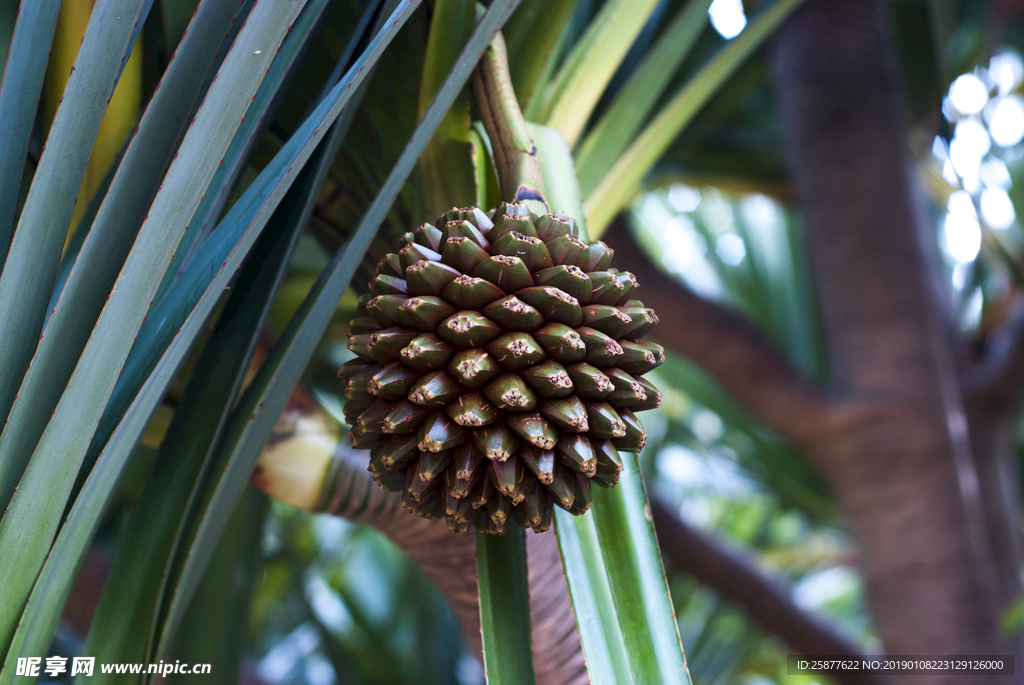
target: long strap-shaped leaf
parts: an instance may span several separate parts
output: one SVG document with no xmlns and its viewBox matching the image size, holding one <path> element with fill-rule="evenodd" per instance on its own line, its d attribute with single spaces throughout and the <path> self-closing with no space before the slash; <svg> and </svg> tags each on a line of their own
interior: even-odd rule
<svg viewBox="0 0 1024 685">
<path fill-rule="evenodd" d="M 135 132 L 133 132 L 118 155 L 114 159 L 96 190 L 87 208 L 83 213 L 74 232 L 65 247 L 55 279 L 44 321 L 44 333 L 49 319 L 57 304 L 79 254 L 108 191 L 125 152 Z"/>
<path fill-rule="evenodd" d="M 245 202 L 236 202 L 223 218 L 197 255 L 186 265 L 178 278 L 174 279 L 174 295 L 162 297 L 153 304 L 146 316 L 105 409 L 87 454 L 86 465 L 90 464 L 101 451 L 146 379 L 161 357 L 180 326 L 190 314 L 211 281 L 250 225 L 246 215 L 250 208 Z M 356 67 L 342 82 L 347 84 L 340 94 L 333 93 L 330 100 L 345 105 L 365 78 L 376 58 L 369 52 L 354 63 Z M 266 78 L 284 79 L 284 71 L 272 68 Z M 285 40 L 289 51 L 297 51 L 300 47 Z M 235 137 L 241 132 L 248 134 L 250 129 L 239 128 Z M 168 283 L 168 271 L 160 288 Z M 214 183 L 220 178 L 215 174 Z"/>
<path fill-rule="evenodd" d="M 158 653 L 164 653 L 167 636 L 171 635 L 222 532 L 226 518 L 240 495 L 256 460 L 289 396 L 325 330 L 332 314 L 379 227 L 431 136 L 467 79 L 472 69 L 518 0 L 495 0 L 487 10 L 442 87 L 346 247 L 336 254 L 294 316 L 269 357 L 243 397 L 232 418 L 218 462 L 220 470 L 212 492 L 202 509 L 204 513 L 184 564 L 176 595 L 170 606 L 163 641 Z"/>
<path fill-rule="evenodd" d="M 17 17 L 0 88 L 0 121 L 4 122 L 4 132 L 0 139 L 0 274 L 2 274 L 11 239 L 27 153 L 60 6 L 59 2 L 22 2 L 17 11 Z"/>
<path fill-rule="evenodd" d="M 155 646 L 159 609 L 166 584 L 167 569 L 176 555 L 178 539 L 192 509 L 191 493 L 201 482 L 208 465 L 207 455 L 222 427 L 222 415 L 237 396 L 239 380 L 251 360 L 252 342 L 262 327 L 301 226 L 295 220 L 284 226 L 281 220 L 291 218 L 288 195 L 278 209 L 242 271 L 170 425 L 168 431 L 109 574 L 84 651 L 104 662 L 145 662 Z M 125 682 L 125 675 L 101 675 L 88 681 L 96 685 Z M 302 172 L 308 179 L 309 164 Z M 301 188 L 293 185 L 292 194 Z"/>
<path fill-rule="evenodd" d="M 140 390 L 82 488 L 35 584 L 18 628 L 17 645 L 44 645 L 55 628 L 72 581 L 99 522 L 103 509 L 129 455 L 184 359 L 242 260 L 260 234 L 268 219 L 321 139 L 383 50 L 419 4 L 417 0 L 403 0 L 386 25 L 345 77 L 307 119 L 228 213 L 241 228 L 237 244 L 225 260 Z M 30 652 L 35 653 L 45 648 L 19 649 L 12 647 L 7 658 Z M 0 674 L 0 685 L 13 676 L 6 667 Z"/>
<path fill-rule="evenodd" d="M 154 648 L 159 611 L 179 544 L 211 460 L 212 453 L 239 392 L 258 337 L 288 265 L 294 244 L 311 214 L 315 199 L 347 128 L 346 115 L 354 109 L 346 108 L 278 207 L 242 271 L 172 421 L 108 577 L 84 651 L 108 662 L 145 661 Z"/>
<path fill-rule="evenodd" d="M 623 643 L 634 682 L 655 685 L 689 685 L 690 681 L 652 520 L 637 455 L 623 452 L 623 470 L 618 484 L 611 489 L 594 488 L 593 516 L 610 590 L 614 601 Z"/>
<path fill-rule="evenodd" d="M 480 613 L 485 675 L 488 685 L 532 685 L 535 681 L 531 644 L 530 600 L 527 573 L 525 531 L 517 525 L 511 525 L 504 535 L 484 535 L 476 532 L 476 554 Z"/>
<path fill-rule="evenodd" d="M 180 325 L 185 319 L 241 234 L 237 234 L 227 243 L 219 244 L 219 250 L 207 250 L 201 255 L 207 268 L 202 270 L 204 277 L 198 280 L 183 277 L 186 282 L 191 280 L 193 285 L 182 307 L 180 301 L 167 302 L 162 297 L 166 287 L 170 284 L 196 232 L 197 218 L 212 211 L 211 204 L 221 194 L 211 189 L 233 182 L 234 175 L 225 175 L 225 168 L 241 165 L 243 160 L 239 159 L 246 142 L 254 135 L 255 127 L 260 119 L 254 112 L 266 109 L 286 78 L 288 71 L 308 38 L 307 33 L 323 13 L 323 3 L 309 3 L 297 19 L 277 53 L 242 121 L 236 130 L 229 146 L 210 183 L 177 248 L 150 307 L 104 411 L 84 462 L 84 469 L 90 468 L 130 403 Z M 222 52 L 227 51 L 232 37 L 237 37 L 238 26 L 248 14 L 253 0 L 244 0 L 222 42 L 218 36 L 210 38 L 212 47 L 221 46 L 214 61 L 215 66 L 224 62 Z M 228 215 L 219 225 L 225 225 L 238 217 L 237 213 Z M 207 90 L 214 75 L 210 75 L 202 89 Z M 176 316 L 164 316 L 167 308 L 173 309 Z M 154 332 L 158 342 L 153 346 Z"/>
<path fill-rule="evenodd" d="M 579 146 L 575 160 L 584 196 L 593 189 L 643 125 L 708 23 L 708 10 L 713 0 L 692 0 L 679 12 L 609 107 Z"/>
<path fill-rule="evenodd" d="M 427 216 L 437 216 L 453 206 L 468 206 L 474 202 L 474 173 L 469 152 L 469 133 L 471 125 L 469 92 L 463 92 L 452 106 L 419 160 L 423 178 L 423 189 Z M 425 51 L 419 97 L 419 113 L 424 113 L 446 77 L 475 24 L 475 0 L 437 0 L 431 20 L 429 37 Z"/>
<path fill-rule="evenodd" d="M 578 220 L 583 235 L 588 235 L 588 229 L 584 218 L 582 198 L 571 151 L 561 133 L 556 129 L 528 122 L 527 127 L 536 147 L 536 153 L 540 166 L 545 189 L 551 195 L 547 197 L 551 212 L 561 211 Z"/>
<path fill-rule="evenodd" d="M 545 94 L 549 104 L 540 112 L 527 111 L 527 119 L 538 121 L 561 131 L 570 145 L 574 146 L 599 99 L 646 22 L 658 5 L 658 0 L 608 0 L 568 57 Z"/>
<path fill-rule="evenodd" d="M 555 523 L 564 570 L 591 682 L 595 685 L 618 685 L 631 682 L 630 670 L 622 632 L 619 626 L 615 603 L 606 574 L 603 555 L 594 524 L 592 511 L 577 517 L 556 506 L 555 511 Z"/>
<path fill-rule="evenodd" d="M 44 432 L 0 526 L 0 549 L 18 551 L 0 557 L 0 639 L 0 649 L 5 649 L 47 553 L 83 457 L 120 370 L 173 251 L 272 58 L 303 1 L 296 0 L 257 4 L 222 66 L 216 82 L 199 111 L 172 164 L 67 387 Z M 4 297 L 0 280 L 0 303 Z M 117 26 L 116 17 L 106 18 Z"/>
<path fill-rule="evenodd" d="M 555 522 L 566 575 L 591 679 L 598 684 L 649 683 L 690 683 L 658 550 L 636 456 L 623 452 L 624 469 L 618 484 L 613 489 L 593 488 L 594 504 L 589 512 L 577 518 L 556 507 Z M 546 193 L 552 208 L 569 212 L 580 206 L 580 193 L 568 147 L 558 132 L 547 127 L 531 126 L 544 177 Z"/>
<path fill-rule="evenodd" d="M 643 179 L 692 119 L 725 82 L 803 0 L 777 0 L 758 15 L 737 37 L 733 39 L 681 89 L 646 127 L 598 184 L 586 197 L 585 209 L 593 239 L 598 238 L 614 217 L 625 207 Z"/>
<path fill-rule="evenodd" d="M 86 343 L 157 190 L 217 50 L 218 40 L 225 32 L 239 4 L 239 0 L 207 0 L 198 7 L 196 17 L 145 112 L 91 228 L 57 304 L 51 310 L 50 318 L 8 417 L 8 425 L 0 436 L 0 508 L 5 508 L 9 500 Z"/>
<path fill-rule="evenodd" d="M 217 681 L 226 684 L 239 683 L 243 656 L 249 640 L 249 632 L 239 627 L 249 625 L 254 589 L 259 586 L 264 571 L 263 546 L 263 530 L 270 511 L 271 500 L 260 492 L 251 488 L 244 495 L 232 515 L 223 544 L 219 546 L 184 620 L 181 634 L 175 645 L 175 659 L 187 663 L 211 664 L 211 675 L 215 673 Z M 169 685 L 195 685 L 197 680 L 194 674 L 170 674 L 165 681 L 156 676 L 148 676 L 151 680 Z M 120 685 L 126 683 L 123 675 L 113 681 Z M 86 679 L 86 683 L 96 685 L 96 679 Z"/>
<path fill-rule="evenodd" d="M 309 3 L 303 10 L 274 59 L 256 94 L 244 120 L 240 124 L 210 184 L 210 190 L 202 199 L 174 256 L 155 298 L 157 302 L 180 273 L 182 265 L 194 258 L 196 252 L 216 226 L 236 181 L 250 158 L 250 154 L 277 108 L 277 104 L 283 95 L 289 76 L 300 61 L 303 51 L 310 41 L 309 36 L 323 16 L 326 5 Z"/>
<path fill-rule="evenodd" d="M 259 331 L 273 298 L 274 290 L 291 254 L 291 242 L 298 233 L 287 226 L 273 226 L 289 201 L 285 198 L 243 269 L 164 438 L 150 476 L 126 530 L 104 588 L 83 652 L 102 662 L 146 662 L 152 648 L 167 567 L 175 554 L 177 533 L 189 516 L 191 491 L 202 479 L 208 450 L 219 429 L 224 405 L 232 403 L 238 390 L 236 379 L 246 368 L 251 358 L 250 339 Z M 142 682 L 142 677 L 98 673 L 88 681 L 92 684 Z"/>
<path fill-rule="evenodd" d="M 134 26 L 144 4 L 143 0 L 101 0 L 95 8 L 23 208 L 0 282 L 0 348 L 5 352 L 0 367 L 0 420 L 6 418 L 39 337 L 54 277 L 82 178 L 108 100 L 113 92 L 122 63 L 130 50 Z"/>
<path fill-rule="evenodd" d="M 135 24 L 129 45 L 134 47 L 144 27 L 155 0 L 145 0 L 140 11 L 139 17 Z M 118 72 L 118 78 L 119 80 L 128 62 L 127 57 L 122 61 L 121 66 Z"/>
<path fill-rule="evenodd" d="M 509 61 L 510 74 L 521 108 L 525 110 L 541 80 L 549 61 L 558 57 L 557 45 L 577 5 L 576 0 L 525 0 L 503 29 Z"/>
</svg>

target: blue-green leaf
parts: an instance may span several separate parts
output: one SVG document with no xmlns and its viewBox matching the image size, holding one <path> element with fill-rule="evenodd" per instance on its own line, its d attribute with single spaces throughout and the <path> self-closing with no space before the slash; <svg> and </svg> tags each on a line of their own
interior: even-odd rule
<svg viewBox="0 0 1024 685">
<path fill-rule="evenodd" d="M 171 166 L 64 393 L 46 427 L 0 525 L 0 548 L 18 551 L 0 558 L 0 585 L 6 589 L 0 597 L 0 649 L 7 649 L 23 607 L 46 557 L 83 458 L 110 393 L 172 253 L 212 175 L 290 23 L 301 6 L 301 0 L 286 0 L 257 4 L 235 42 Z M 107 5 L 100 3 L 91 18 L 107 31 L 138 15 L 107 16 L 99 11 Z M 4 321 L 7 274 L 17 273 L 21 265 L 7 270 L 0 280 L 0 321 Z M 31 232 L 18 230 L 12 256 L 20 236 L 31 239 Z M 17 293 L 18 306 L 30 293 Z M 69 88 L 78 81 L 72 77 Z"/>
<path fill-rule="evenodd" d="M 690 685 L 690 681 L 656 537 L 638 460 L 635 454 L 622 452 L 623 470 L 618 484 L 612 488 L 593 488 L 593 516 L 622 637 L 634 683 Z"/>
<path fill-rule="evenodd" d="M 201 508 L 204 514 L 191 543 L 174 598 L 168 612 L 163 642 L 157 653 L 162 653 L 168 636 L 172 634 L 203 570 L 223 531 L 225 513 L 233 507 L 273 426 L 328 324 L 329 320 L 379 227 L 423 150 L 493 36 L 518 0 L 495 0 L 484 15 L 442 87 L 347 245 L 335 255 L 296 313 L 235 410 L 215 470 L 219 476 Z"/>
<path fill-rule="evenodd" d="M 249 141 L 261 116 L 247 116 L 237 129 L 225 155 L 225 162 L 219 166 L 210 186 L 219 190 L 207 194 L 200 203 L 162 281 L 121 372 L 88 451 L 87 466 L 98 455 L 148 375 L 157 363 L 181 324 L 188 316 L 249 225 L 249 220 L 242 220 L 249 208 L 243 203 L 236 203 L 220 221 L 199 252 L 181 268 L 192 239 L 204 225 L 198 218 L 214 213 L 214 199 L 225 197 L 234 178 L 247 156 Z M 305 39 L 326 3 L 320 0 L 309 4 L 298 18 L 262 82 L 251 107 L 266 109 L 286 78 L 289 67 L 300 53 Z M 363 75 L 357 73 L 353 78 L 354 90 L 363 80 Z M 344 93 L 342 104 L 348 101 L 352 93 Z M 174 295 L 167 295 L 173 282 Z M 218 204 L 215 211 L 218 215 L 222 204 Z M 233 168 L 235 172 L 228 173 L 225 168 Z"/>
<path fill-rule="evenodd" d="M 29 2 L 20 4 L 15 29 L 9 48 L 9 58 L 4 67 L 2 87 L 0 91 L 0 121 L 4 121 L 4 134 L 0 138 L 0 275 L 2 273 L 13 230 L 25 162 L 60 6 L 60 2 Z"/>
<path fill-rule="evenodd" d="M 708 23 L 708 9 L 713 0 L 690 0 L 669 25 L 632 76 L 580 145 L 576 157 L 581 187 L 585 196 L 595 187 L 602 177 L 626 148 L 645 122 Z"/>
<path fill-rule="evenodd" d="M 113 92 L 122 63 L 131 48 L 131 37 L 144 0 L 101 0 L 94 10 L 38 166 L 12 241 L 7 263 L 0 278 L 0 348 L 5 352 L 0 367 L 0 421 L 6 418 L 39 338 L 51 289 L 79 189 L 107 102 Z M 0 629 L 0 647 L 5 643 Z"/>
<path fill-rule="evenodd" d="M 153 301 L 158 302 L 163 298 L 171 284 L 180 276 L 183 265 L 195 258 L 199 247 L 205 244 L 218 221 L 240 174 L 250 158 L 250 153 L 274 113 L 290 74 L 298 63 L 311 33 L 324 12 L 328 3 L 321 1 L 306 4 L 274 58 L 256 93 L 245 118 L 240 123 L 209 185 L 210 191 L 205 194 L 195 212 L 165 274 Z"/>
<path fill-rule="evenodd" d="M 111 662 L 144 660 L 153 651 L 159 611 L 172 574 L 171 570 L 215 448 L 238 393 L 268 313 L 302 228 L 307 224 L 317 195 L 347 129 L 349 107 L 342 113 L 273 216 L 237 282 L 187 388 L 166 437 L 106 584 L 84 651 Z M 139 588 L 136 592 L 125 592 L 125 587 Z M 138 640 L 139 633 L 144 633 L 149 639 Z"/>
<path fill-rule="evenodd" d="M 564 569 L 591 682 L 595 685 L 614 685 L 630 682 L 630 671 L 622 634 L 619 625 L 614 602 L 605 569 L 604 560 L 594 524 L 592 510 L 577 517 L 556 506 L 554 513 L 555 524 Z"/>
<path fill-rule="evenodd" d="M 114 177 L 59 298 L 50 311 L 50 317 L 8 416 L 8 424 L 0 437 L 0 507 L 5 507 L 76 365 L 147 212 L 160 185 L 165 167 L 171 160 L 189 114 L 217 51 L 217 41 L 228 28 L 238 1 L 203 3 L 196 16 L 196 26 L 186 37 L 152 99 Z"/>
<path fill-rule="evenodd" d="M 527 573 L 525 531 L 516 524 L 511 524 L 503 535 L 486 535 L 476 532 L 476 553 L 482 641 L 483 645 L 485 674 L 488 685 L 530 685 L 535 682 L 531 643 L 530 603 Z"/>
<path fill-rule="evenodd" d="M 592 235 L 598 238 L 610 222 L 627 204 L 642 180 L 701 109 L 718 90 L 803 0 L 776 0 L 758 14 L 738 36 L 727 43 L 720 52 L 695 74 L 642 131 L 586 197 L 585 208 Z"/>
<path fill-rule="evenodd" d="M 226 228 L 237 230 L 237 242 L 204 290 L 188 316 L 182 320 L 173 339 L 143 383 L 82 488 L 37 580 L 17 633 L 38 640 L 40 635 L 52 634 L 76 569 L 95 531 L 107 500 L 129 455 L 184 359 L 242 260 L 260 234 L 266 222 L 333 120 L 337 117 L 373 64 L 419 2 L 406 0 L 344 78 L 319 105 L 249 188 L 225 219 Z"/>
</svg>

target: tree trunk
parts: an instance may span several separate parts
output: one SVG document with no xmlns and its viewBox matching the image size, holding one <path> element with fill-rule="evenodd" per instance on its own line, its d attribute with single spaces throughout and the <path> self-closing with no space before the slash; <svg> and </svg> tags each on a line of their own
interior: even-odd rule
<svg viewBox="0 0 1024 685">
<path fill-rule="evenodd" d="M 871 613 L 886 650 L 891 655 L 954 655 L 1007 653 L 998 636 L 994 577 L 978 499 L 978 484 L 942 306 L 933 288 L 930 256 L 904 152 L 903 111 L 888 32 L 887 4 L 878 0 L 809 0 L 780 31 L 773 60 L 808 245 L 825 322 L 834 386 L 849 406 L 859 407 L 809 447 L 830 481 L 858 543 Z M 905 676 L 914 684 L 963 682 L 963 675 Z M 971 683 L 1002 682 L 1006 679 L 971 676 Z"/>
</svg>

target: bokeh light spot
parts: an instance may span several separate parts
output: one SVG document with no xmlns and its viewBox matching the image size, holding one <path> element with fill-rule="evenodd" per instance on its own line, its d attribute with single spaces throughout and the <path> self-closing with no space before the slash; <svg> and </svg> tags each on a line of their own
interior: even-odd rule
<svg viewBox="0 0 1024 685">
<path fill-rule="evenodd" d="M 946 218 L 944 225 L 944 231 L 946 247 L 950 255 L 956 260 L 963 263 L 968 263 L 974 260 L 980 251 L 981 239 L 981 233 L 979 223 L 974 216 L 957 213 L 949 213 Z"/>
<path fill-rule="evenodd" d="M 1005 94 L 1014 90 L 1024 79 L 1024 61 L 1018 53 L 1008 51 L 996 55 L 991 58 L 988 71 L 1000 94 Z"/>
<path fill-rule="evenodd" d="M 1020 142 L 1024 137 L 1024 104 L 1019 96 L 1012 95 L 1001 98 L 993 110 L 988 123 L 992 139 L 999 145 L 1003 147 L 1010 147 Z"/>
<path fill-rule="evenodd" d="M 725 39 L 730 39 L 738 35 L 745 28 L 747 21 L 741 0 L 714 0 L 709 9 L 710 21 L 717 32 Z"/>
<path fill-rule="evenodd" d="M 1015 218 L 1015 212 L 1012 202 L 1004 189 L 1000 188 L 988 188 L 982 192 L 980 201 L 981 213 L 987 223 L 993 228 L 1002 229 L 1008 228 L 1013 222 Z"/>
<path fill-rule="evenodd" d="M 964 74 L 957 78 L 949 88 L 949 99 L 959 112 L 966 115 L 978 113 L 983 109 L 988 100 L 988 88 L 978 77 L 972 74 Z"/>
<path fill-rule="evenodd" d="M 690 212 L 695 210 L 701 202 L 701 196 L 699 191 L 683 184 L 678 183 L 671 186 L 668 191 L 668 202 L 677 212 Z"/>
<path fill-rule="evenodd" d="M 717 240 L 715 250 L 721 260 L 725 263 L 731 266 L 735 266 L 741 263 L 744 258 L 746 253 L 745 246 L 742 240 L 739 236 L 730 233 L 722 236 Z"/>
</svg>

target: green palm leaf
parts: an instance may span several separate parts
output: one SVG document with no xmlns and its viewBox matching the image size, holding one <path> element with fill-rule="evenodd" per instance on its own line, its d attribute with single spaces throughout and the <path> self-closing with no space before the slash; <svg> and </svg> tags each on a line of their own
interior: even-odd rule
<svg viewBox="0 0 1024 685">
<path fill-rule="evenodd" d="M 636 191 L 640 183 L 686 126 L 725 82 L 803 0 L 776 0 L 753 19 L 740 35 L 733 39 L 682 88 L 644 129 L 586 197 L 586 212 L 594 237 L 599 237 L 614 217 L 625 207 Z"/>
<path fill-rule="evenodd" d="M 593 506 L 589 512 L 577 518 L 556 507 L 556 527 L 566 575 L 591 679 L 595 682 L 638 683 L 690 683 L 651 520 L 647 517 L 648 503 L 636 455 L 621 452 L 624 467 L 618 484 L 614 488 L 593 487 Z M 545 183 L 545 193 L 554 208 L 579 208 L 580 192 L 568 146 L 557 130 L 531 125 Z"/>
<path fill-rule="evenodd" d="M 708 9 L 713 0 L 691 0 L 669 25 L 632 76 L 581 143 L 576 157 L 581 186 L 586 197 L 627 147 L 646 120 L 708 23 Z"/>
<path fill-rule="evenodd" d="M 530 638 L 529 589 L 527 581 L 525 530 L 513 524 L 503 535 L 486 535 L 476 532 L 476 549 L 480 610 L 485 672 L 488 685 L 532 685 L 535 680 Z"/>
<path fill-rule="evenodd" d="M 38 341 L 54 276 L 87 162 L 108 100 L 114 90 L 122 63 L 132 47 L 133 30 L 144 4 L 144 0 L 102 0 L 94 11 L 66 89 L 63 102 L 57 113 L 19 220 L 0 282 L 0 348 L 5 350 L 4 364 L 0 364 L 0 417 L 6 418 Z M 9 87 L 17 86 L 13 78 Z"/>
<path fill-rule="evenodd" d="M 388 30 L 381 32 L 345 78 L 329 94 L 236 204 L 229 215 L 244 229 L 237 245 L 211 282 L 144 384 L 104 450 L 78 496 L 36 583 L 18 629 L 19 639 L 48 640 L 57 622 L 78 561 L 82 558 L 95 530 L 107 499 L 129 455 L 150 417 L 239 264 L 259 235 L 268 218 L 331 123 L 338 115 L 372 62 L 417 5 L 407 1 L 401 5 L 388 23 Z"/>
<path fill-rule="evenodd" d="M 24 3 L 17 7 L 17 22 L 9 46 L 4 46 L 3 54 L 10 57 L 4 65 L 3 85 L 0 89 L 0 121 L 5 121 L 5 133 L 0 139 L 0 275 L 2 273 L 13 230 L 25 162 L 47 62 L 54 35 L 60 4 L 55 2 Z"/>
<path fill-rule="evenodd" d="M 0 649 L 8 646 L 25 600 L 44 561 L 82 459 L 119 372 L 172 253 L 218 162 L 300 4 L 300 0 L 256 6 L 221 68 L 219 77 L 196 117 L 152 205 L 135 244 L 64 393 L 39 442 L 0 526 L 0 548 L 20 551 L 0 559 L 0 583 L 6 588 L 0 603 Z M 100 15 L 110 26 L 120 26 L 121 21 Z M 4 278 L 0 283 L 0 303 L 5 301 Z M 16 354 L 3 368 L 18 363 Z M 17 234 L 27 240 L 32 236 L 28 231 Z M 82 50 L 87 52 L 88 34 Z M 94 11 L 93 22 L 100 20 Z"/>
<path fill-rule="evenodd" d="M 538 121 L 561 131 L 570 146 L 575 145 L 606 86 L 611 80 L 629 49 L 658 4 L 657 0 L 608 0 L 545 90 L 546 102 L 535 112 L 531 107 L 525 114 L 528 119 Z"/>
<path fill-rule="evenodd" d="M 616 487 L 609 489 L 595 488 L 593 509 L 595 525 L 633 681 L 637 683 L 678 683 L 688 685 L 690 681 L 655 534 L 637 455 L 622 452 L 623 471 Z"/>
<path fill-rule="evenodd" d="M 492 4 L 480 22 L 423 119 L 345 248 L 337 253 L 310 292 L 241 400 L 230 421 L 224 442 L 215 462 L 214 471 L 219 476 L 213 480 L 200 508 L 204 512 L 191 543 L 165 620 L 164 637 L 156 653 L 163 653 L 168 636 L 172 634 L 223 531 L 225 516 L 235 505 L 255 462 L 273 427 L 273 419 L 279 415 L 329 322 L 330 317 L 370 244 L 379 225 L 395 200 L 417 160 L 481 55 L 517 0 L 501 0 Z"/>
<path fill-rule="evenodd" d="M 7 503 L 75 367 L 115 281 L 163 178 L 163 171 L 172 158 L 189 113 L 216 54 L 219 39 L 227 29 L 235 10 L 232 3 L 203 2 L 194 30 L 186 38 L 148 108 L 99 209 L 51 315 L 9 415 L 8 424 L 0 438 L 0 504 Z"/>
<path fill-rule="evenodd" d="M 630 682 L 631 678 L 627 654 L 603 560 L 601 548 L 594 525 L 594 513 L 590 511 L 580 516 L 574 516 L 559 508 L 555 508 L 555 524 L 565 573 L 591 681 L 595 685 L 611 685 Z"/>
</svg>

